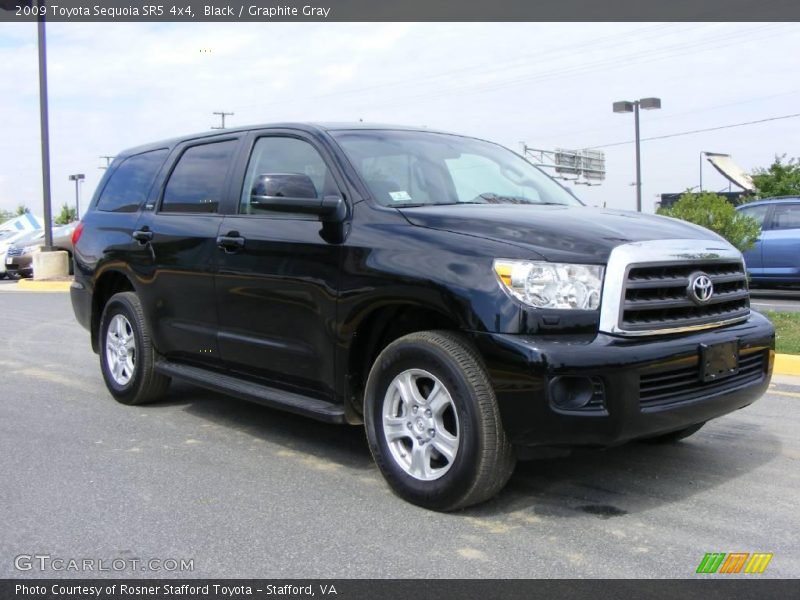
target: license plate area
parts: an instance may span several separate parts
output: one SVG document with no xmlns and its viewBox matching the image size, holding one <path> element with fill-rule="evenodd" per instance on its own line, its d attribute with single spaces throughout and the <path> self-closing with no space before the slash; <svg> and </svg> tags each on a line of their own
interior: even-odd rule
<svg viewBox="0 0 800 600">
<path fill-rule="evenodd" d="M 717 380 L 737 374 L 739 370 L 739 347 L 737 341 L 708 345 L 700 344 L 700 380 L 704 382 L 708 382 Z"/>
</svg>

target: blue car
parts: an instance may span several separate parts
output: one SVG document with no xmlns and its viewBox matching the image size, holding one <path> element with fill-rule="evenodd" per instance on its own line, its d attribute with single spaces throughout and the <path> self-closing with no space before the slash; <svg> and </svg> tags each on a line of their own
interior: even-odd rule
<svg viewBox="0 0 800 600">
<path fill-rule="evenodd" d="M 789 197 L 771 198 L 745 204 L 736 208 L 740 213 L 755 218 L 761 226 L 761 235 L 753 247 L 744 253 L 747 270 L 753 284 L 757 285 L 772 284 L 800 284 L 800 196 Z"/>
</svg>

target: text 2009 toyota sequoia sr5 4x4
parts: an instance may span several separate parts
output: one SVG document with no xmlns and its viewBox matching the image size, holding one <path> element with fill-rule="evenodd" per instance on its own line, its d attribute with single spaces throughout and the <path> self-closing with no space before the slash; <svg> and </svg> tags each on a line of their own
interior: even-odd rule
<svg viewBox="0 0 800 600">
<path fill-rule="evenodd" d="M 432 131 L 387 127 L 282 124 L 228 130 L 151 144 L 122 152 L 106 173 L 74 238 L 75 281 L 70 292 L 77 320 L 89 330 L 109 391 L 120 403 L 137 404 L 159 399 L 172 377 L 332 423 L 364 424 L 371 451 L 388 484 L 404 499 L 432 509 L 451 510 L 489 499 L 505 485 L 519 457 L 580 445 L 608 446 L 634 439 L 676 440 L 691 434 L 709 420 L 751 404 L 767 389 L 773 360 L 774 330 L 766 318 L 751 311 L 742 254 L 712 232 L 687 223 L 648 215 L 585 207 L 562 187 L 513 152 L 486 141 Z"/>
</svg>

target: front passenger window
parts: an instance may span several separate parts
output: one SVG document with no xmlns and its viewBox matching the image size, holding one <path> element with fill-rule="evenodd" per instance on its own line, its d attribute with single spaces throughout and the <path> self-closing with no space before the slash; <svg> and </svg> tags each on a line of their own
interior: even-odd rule
<svg viewBox="0 0 800 600">
<path fill-rule="evenodd" d="M 286 195 L 300 198 L 319 197 L 330 193 L 335 195 L 335 186 L 328 169 L 320 154 L 310 143 L 296 138 L 286 137 L 265 137 L 259 139 L 254 146 L 248 165 L 240 200 L 239 214 L 270 214 L 269 206 L 261 206 L 253 202 L 252 195 L 266 176 L 277 175 L 291 183 L 286 187 L 297 191 Z"/>
</svg>

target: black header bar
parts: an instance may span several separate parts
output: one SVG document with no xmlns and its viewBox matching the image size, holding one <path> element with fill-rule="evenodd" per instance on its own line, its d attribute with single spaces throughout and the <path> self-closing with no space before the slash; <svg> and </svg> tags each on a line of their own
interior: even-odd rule
<svg viewBox="0 0 800 600">
<path fill-rule="evenodd" d="M 47 0 L 41 9 L 38 0 L 0 0 L 0 22 L 35 21 L 43 11 L 46 20 L 54 22 L 376 22 L 570 22 L 637 22 L 648 21 L 749 22 L 800 21 L 800 1 L 794 0 L 447 0 L 253 0 L 221 2 L 204 0 Z"/>
<path fill-rule="evenodd" d="M 292 600 L 298 599 L 333 600 L 443 600 L 484 600 L 488 598 L 501 598 L 505 600 L 552 600 L 560 598 L 595 600 L 599 598 L 645 598 L 649 600 L 699 599 L 708 600 L 757 600 L 796 597 L 798 581 L 750 578 L 731 576 L 711 576 L 703 579 L 687 580 L 538 580 L 526 579 L 504 580 L 411 580 L 350 580 L 222 579 L 217 580 L 201 579 L 118 580 L 114 579 L 0 579 L 0 598 L 4 600 L 82 600 L 91 598 L 98 600 Z"/>
</svg>

